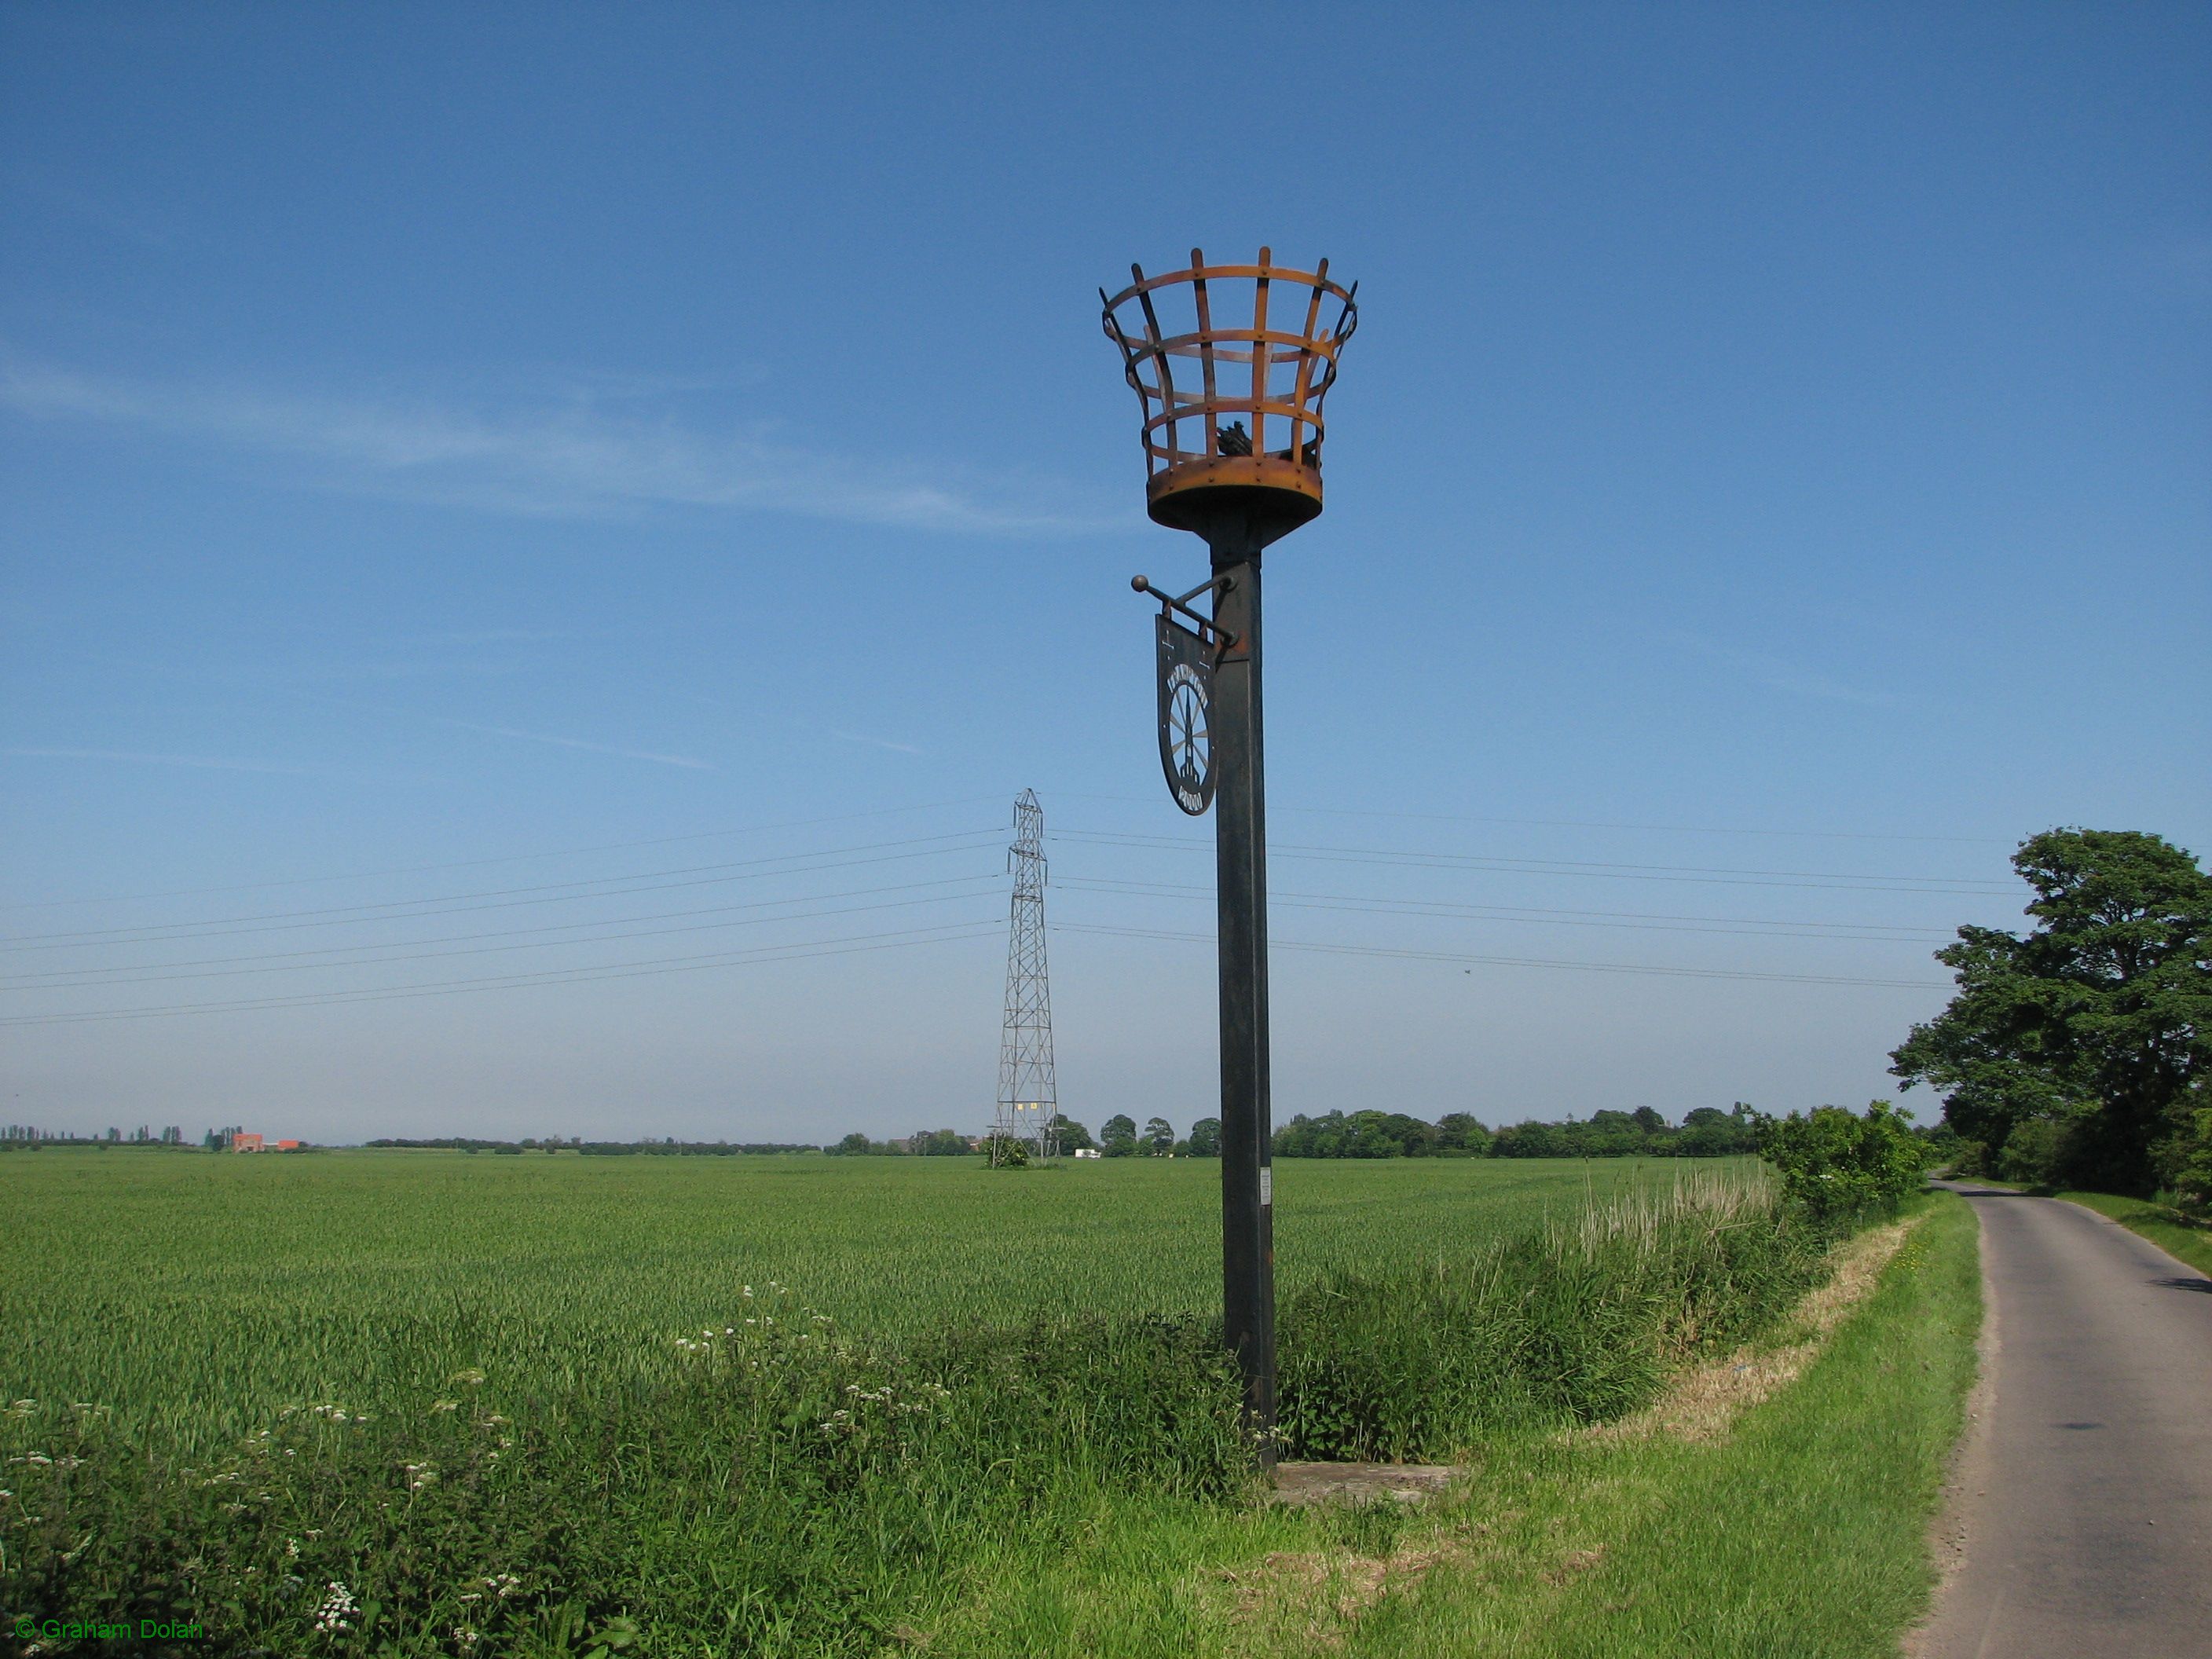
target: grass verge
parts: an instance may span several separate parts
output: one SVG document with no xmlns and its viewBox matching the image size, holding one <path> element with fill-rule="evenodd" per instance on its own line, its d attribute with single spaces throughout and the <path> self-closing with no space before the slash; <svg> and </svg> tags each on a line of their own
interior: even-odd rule
<svg viewBox="0 0 2212 1659">
<path fill-rule="evenodd" d="M 1893 1655 L 1899 1632 L 1922 1613 L 1932 1583 L 1926 1534 L 1972 1380 L 1981 1308 L 1976 1221 L 1964 1202 L 1942 1194 L 1917 1202 L 1923 1219 L 1867 1298 L 1798 1382 L 1741 1418 L 1727 1440 L 1705 1445 L 1662 1438 L 1525 1444 L 1484 1469 L 1462 1506 L 1461 1524 L 1492 1528 L 1470 1559 L 1432 1571 L 1413 1595 L 1364 1620 L 1350 1652 L 1412 1656 L 1483 1652 L 1599 1657 Z"/>
<path fill-rule="evenodd" d="M 2197 1270 L 2212 1276 L 2212 1224 L 2198 1221 L 2172 1207 L 2148 1200 L 2090 1192 L 2063 1190 L 2052 1194 L 2112 1218 Z"/>
<path fill-rule="evenodd" d="M 1927 1534 L 1972 1381 L 1981 1308 L 1977 1224 L 1969 1206 L 1941 1193 L 1914 1200 L 1910 1234 L 1798 1378 L 1710 1435 L 1527 1432 L 1487 1441 L 1463 1486 L 1434 1510 L 1230 1512 L 1164 1501 L 1118 1503 L 1066 1537 L 1062 1560 L 1048 1574 L 1009 1548 L 1002 1579 L 987 1572 L 930 1611 L 928 1653 L 1002 1659 L 1017 1656 L 1342 1655 L 1410 1659 L 1515 1655 L 1599 1659 L 1832 1659 L 1894 1655 L 1899 1633 L 1923 1613 L 1933 1580 Z M 1737 1361 L 1804 1344 L 1809 1332 L 1786 1323 Z"/>
</svg>

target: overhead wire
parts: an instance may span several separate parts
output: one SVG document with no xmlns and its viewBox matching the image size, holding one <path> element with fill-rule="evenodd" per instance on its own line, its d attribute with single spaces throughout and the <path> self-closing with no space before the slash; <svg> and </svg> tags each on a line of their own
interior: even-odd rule
<svg viewBox="0 0 2212 1659">
<path fill-rule="evenodd" d="M 920 897 L 666 927 L 592 934 L 568 939 L 538 939 L 372 957 L 353 957 L 323 962 L 287 961 L 284 966 L 208 967 L 204 964 L 144 964 L 125 968 L 58 970 L 78 976 L 64 980 L 51 976 L 38 983 L 0 980 L 0 990 L 75 990 L 127 984 L 216 979 L 254 975 L 356 968 L 519 951 L 549 949 L 745 927 L 902 908 L 967 901 L 982 896 L 973 890 Z M 955 878 L 970 886 L 994 878 Z M 271 955 L 285 958 L 326 952 L 283 952 Z M 763 906 L 800 902 L 796 900 L 763 901 Z M 188 966 L 200 970 L 183 972 L 155 971 Z M 571 927 L 606 924 L 567 924 Z"/>
<path fill-rule="evenodd" d="M 1999 837 L 1918 835 L 1906 833 L 1779 829 L 1742 826 L 1657 824 L 1606 821 L 1558 820 L 1482 815 L 1413 812 L 1380 809 L 1351 809 L 1307 805 L 1272 797 L 1267 805 L 1270 813 L 1352 817 L 1522 827 L 1581 829 L 1644 833 L 1687 834 L 1935 843 L 1989 846 L 2012 844 Z M 1077 792 L 1060 792 L 1061 798 L 1154 806 L 1152 799 Z"/>
<path fill-rule="evenodd" d="M 1268 894 L 1268 906 L 1374 914 L 1715 934 L 1740 937 L 1856 940 L 1891 943 L 1917 943 L 1950 937 L 1948 930 L 1881 924 L 1652 915 L 1646 913 L 1566 910 L 1383 898 L 1370 896 L 1316 894 L 1273 890 Z M 1088 878 L 1063 878 L 1058 884 L 1063 889 L 1176 898 L 1207 896 L 1215 890 L 1210 886 L 1126 882 Z"/>
<path fill-rule="evenodd" d="M 344 925 L 599 898 L 786 875 L 982 849 L 997 845 L 999 832 L 962 831 L 942 835 L 627 875 L 354 906 L 336 907 L 111 929 L 0 938 L 0 951 L 59 949 Z M 915 849 L 826 863 L 838 854 L 869 852 L 884 848 Z M 763 870 L 757 867 L 769 863 L 796 867 Z M 928 842 L 959 842 L 959 845 L 927 847 Z"/>
<path fill-rule="evenodd" d="M 1270 949 L 1435 962 L 1750 981 L 1921 989 L 1948 988 L 1946 981 L 1844 975 L 1807 975 L 1648 964 L 1603 963 L 1417 950 L 1269 938 Z M 1214 945 L 1215 934 L 1060 922 L 1050 925 L 1054 931 Z"/>
<path fill-rule="evenodd" d="M 1006 832 L 992 827 L 684 866 L 377 902 L 0 938 L 0 952 L 82 951 L 163 945 L 224 936 L 408 922 L 432 917 L 620 897 L 997 849 Z M 711 906 L 407 939 L 363 940 L 290 951 L 52 969 L 0 976 L 0 989 L 70 989 L 349 968 L 618 942 L 955 902 L 981 896 L 968 890 L 831 908 L 792 908 L 996 880 L 996 872 Z M 1271 857 L 1393 868 L 1930 896 L 1990 896 L 2015 890 L 2010 881 L 1510 857 L 1277 842 Z M 925 943 L 950 930 L 995 927 L 996 920 L 818 941 L 418 983 L 307 992 L 223 1001 L 0 1018 L 0 1025 L 42 1024 L 295 1007 L 569 983 Z M 1869 922 L 1785 922 L 1752 918 L 1486 905 L 1376 896 L 1278 891 L 1271 902 L 1292 908 L 1759 937 L 1905 942 L 1942 936 L 1940 930 Z M 1940 981 L 1548 959 L 1302 940 L 1275 940 L 1285 950 L 1490 965 L 1745 981 L 1924 988 Z M 142 897 L 180 897 L 442 871 L 659 846 L 969 804 L 971 799 L 771 825 L 349 875 L 191 890 Z M 1051 838 L 1074 846 L 1211 852 L 1211 840 L 1133 832 L 1061 829 Z M 1209 888 L 1076 876 L 1059 884 L 1077 890 L 1169 897 L 1203 895 Z M 1054 931 L 1203 942 L 1212 935 L 1059 922 Z M 616 933 L 605 930 L 770 909 L 782 913 Z M 1528 823 L 1548 822 L 1346 811 L 1344 815 Z M 1837 832 L 1838 838 L 1964 840 L 1947 837 L 1879 837 Z M 1665 826 L 1582 825 L 1655 830 Z"/>
<path fill-rule="evenodd" d="M 236 1012 L 412 999 L 491 990 L 637 977 L 890 949 L 995 935 L 1004 922 L 995 916 L 988 921 L 954 922 L 931 928 L 901 930 L 835 940 L 796 942 L 742 952 L 721 952 L 517 975 L 214 1003 L 195 1003 L 33 1016 L 0 1016 L 0 1027 L 66 1024 L 216 1012 Z"/>
<path fill-rule="evenodd" d="M 2014 891 L 2014 884 L 1968 878 L 1923 878 L 1885 875 L 1864 876 L 1842 872 L 1801 872 L 1552 860 L 1526 860 L 1494 856 L 1269 842 L 1267 857 L 1375 864 L 1395 867 L 1452 869 L 1520 874 L 1832 890 L 1995 897 Z M 1048 839 L 1070 842 L 1212 853 L 1214 843 L 1200 838 L 1056 829 Z"/>
<path fill-rule="evenodd" d="M 136 894 L 0 902 L 0 911 L 140 902 L 370 879 L 660 847 L 704 840 L 759 834 L 978 804 L 1003 798 L 990 794 L 753 826 L 742 826 L 616 843 L 499 855 L 415 866 Z"/>
</svg>

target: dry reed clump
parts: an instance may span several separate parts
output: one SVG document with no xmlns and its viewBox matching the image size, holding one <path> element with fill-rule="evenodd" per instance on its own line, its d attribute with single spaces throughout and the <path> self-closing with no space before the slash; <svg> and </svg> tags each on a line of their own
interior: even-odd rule
<svg viewBox="0 0 2212 1659">
<path fill-rule="evenodd" d="M 1787 1324 L 1793 1339 L 1778 1346 L 1747 1345 L 1722 1358 L 1691 1369 L 1674 1380 L 1657 1401 L 1626 1419 L 1585 1431 L 1599 1438 L 1638 1438 L 1662 1434 L 1692 1442 L 1724 1438 L 1737 1418 L 1794 1381 L 1818 1356 L 1845 1316 L 1871 1291 L 1921 1218 L 1914 1218 L 1869 1230 L 1836 1250 L 1832 1277 L 1802 1298 Z"/>
<path fill-rule="evenodd" d="M 1779 1205 L 1781 1191 L 1773 1172 L 1762 1164 L 1720 1169 L 1692 1169 L 1679 1174 L 1671 1187 L 1663 1191 L 1638 1193 L 1581 1210 L 1567 1221 L 1550 1220 L 1546 1230 L 1557 1249 L 1571 1243 L 1592 1253 L 1609 1245 L 1622 1244 L 1647 1255 L 1661 1248 L 1664 1240 L 1683 1225 L 1717 1230 L 1729 1229 L 1771 1219 Z"/>
</svg>

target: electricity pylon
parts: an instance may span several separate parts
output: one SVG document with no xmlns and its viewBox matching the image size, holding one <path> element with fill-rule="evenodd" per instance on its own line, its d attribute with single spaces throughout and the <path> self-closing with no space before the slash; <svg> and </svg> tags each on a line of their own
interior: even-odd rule
<svg viewBox="0 0 2212 1659">
<path fill-rule="evenodd" d="M 1032 1157 L 1048 1160 L 1057 1154 L 1058 1113 L 1043 909 L 1046 863 L 1042 844 L 1042 813 L 1033 790 L 1024 790 L 1015 803 L 1015 840 L 1008 853 L 1008 868 L 1013 878 L 1008 960 L 994 1144 L 1024 1143 Z"/>
</svg>

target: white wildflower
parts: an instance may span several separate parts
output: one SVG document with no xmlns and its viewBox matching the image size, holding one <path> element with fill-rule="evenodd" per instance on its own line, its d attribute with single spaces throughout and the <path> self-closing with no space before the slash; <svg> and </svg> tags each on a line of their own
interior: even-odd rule
<svg viewBox="0 0 2212 1659">
<path fill-rule="evenodd" d="M 347 1616 L 357 1612 L 357 1607 L 350 1593 L 343 1583 L 333 1581 L 327 1585 L 327 1592 L 318 1610 L 314 1628 L 319 1632 L 329 1633 L 348 1630 Z"/>
</svg>

